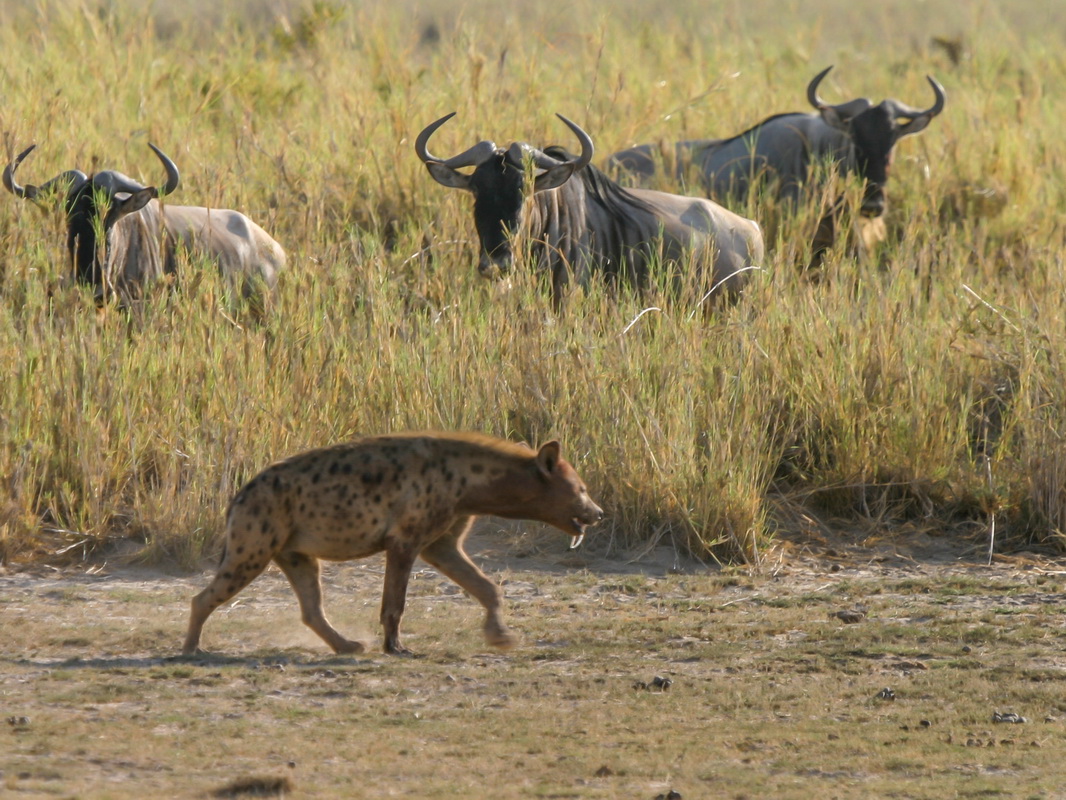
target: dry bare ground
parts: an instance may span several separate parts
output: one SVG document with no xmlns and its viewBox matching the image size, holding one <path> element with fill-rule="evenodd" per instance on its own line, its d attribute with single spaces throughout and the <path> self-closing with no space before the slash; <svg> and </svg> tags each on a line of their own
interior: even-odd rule
<svg viewBox="0 0 1066 800">
<path fill-rule="evenodd" d="M 208 622 L 204 657 L 177 658 L 190 598 L 209 577 L 107 565 L 62 572 L 43 567 L 0 574 L 3 644 L 0 662 L 0 792 L 6 797 L 203 797 L 208 796 L 554 798 L 759 797 L 1063 797 L 1066 661 L 1061 616 L 1066 565 L 1026 555 L 985 566 L 978 548 L 965 552 L 929 535 L 908 535 L 906 548 L 871 537 L 860 547 L 778 545 L 757 574 L 681 561 L 670 546 L 660 546 L 633 564 L 617 552 L 569 553 L 560 538 L 485 523 L 474 539 L 475 558 L 505 584 L 510 620 L 525 640 L 510 653 L 490 652 L 480 641 L 481 608 L 428 567 L 413 576 L 404 639 L 422 657 L 401 660 L 381 655 L 376 618 L 383 568 L 379 560 L 332 566 L 324 577 L 327 611 L 340 630 L 373 638 L 375 650 L 363 657 L 335 657 L 301 624 L 292 593 L 278 571 L 267 572 Z"/>
</svg>

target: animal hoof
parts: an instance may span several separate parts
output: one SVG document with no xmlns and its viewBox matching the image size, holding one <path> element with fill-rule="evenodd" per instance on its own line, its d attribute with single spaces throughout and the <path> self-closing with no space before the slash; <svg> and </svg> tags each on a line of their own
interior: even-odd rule
<svg viewBox="0 0 1066 800">
<path fill-rule="evenodd" d="M 334 648 L 336 653 L 344 655 L 349 654 L 360 654 L 366 652 L 367 648 L 364 643 L 357 641 L 346 640 L 337 647 Z"/>
</svg>

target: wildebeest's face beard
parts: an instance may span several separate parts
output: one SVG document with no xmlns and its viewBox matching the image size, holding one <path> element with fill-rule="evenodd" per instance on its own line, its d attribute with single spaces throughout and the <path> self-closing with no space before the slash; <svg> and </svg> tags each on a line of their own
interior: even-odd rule
<svg viewBox="0 0 1066 800">
<path fill-rule="evenodd" d="M 513 263 L 512 239 L 521 224 L 526 182 L 524 170 L 510 162 L 504 154 L 499 154 L 480 165 L 471 176 L 470 189 L 474 195 L 474 207 L 475 225 L 480 241 L 479 273 L 485 277 L 492 277 L 509 272 Z"/>
<path fill-rule="evenodd" d="M 88 182 L 68 195 L 65 202 L 68 224 L 67 245 L 77 280 L 95 286 L 101 285 L 102 273 L 98 250 L 97 233 L 104 230 L 103 223 L 100 219 L 92 184 Z"/>
<path fill-rule="evenodd" d="M 856 116 L 850 123 L 850 131 L 855 151 L 856 167 L 859 176 L 865 179 L 866 187 L 861 209 L 863 216 L 876 217 L 885 212 L 885 196 L 884 187 L 887 182 L 893 147 L 897 138 L 897 125 L 887 105 L 883 103 Z"/>
<path fill-rule="evenodd" d="M 77 279 L 99 288 L 103 282 L 103 260 L 107 258 L 106 248 L 110 246 L 111 229 L 124 217 L 141 209 L 157 195 L 157 189 L 131 186 L 131 190 L 113 193 L 100 186 L 94 178 L 69 192 L 65 201 L 68 223 L 67 245 Z"/>
</svg>

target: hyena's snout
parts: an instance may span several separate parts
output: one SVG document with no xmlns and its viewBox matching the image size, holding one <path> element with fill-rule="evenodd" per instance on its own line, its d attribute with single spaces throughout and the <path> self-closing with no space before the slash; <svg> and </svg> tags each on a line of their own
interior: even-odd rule
<svg viewBox="0 0 1066 800">
<path fill-rule="evenodd" d="M 601 521 L 604 516 L 604 511 L 591 498 L 586 495 L 583 502 L 577 509 L 571 520 L 572 530 L 571 534 L 572 538 L 570 549 L 578 548 L 583 540 L 587 528 Z"/>
</svg>

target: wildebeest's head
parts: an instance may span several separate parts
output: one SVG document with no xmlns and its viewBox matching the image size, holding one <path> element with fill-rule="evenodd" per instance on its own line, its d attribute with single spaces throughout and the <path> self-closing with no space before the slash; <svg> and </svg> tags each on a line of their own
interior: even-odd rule
<svg viewBox="0 0 1066 800">
<path fill-rule="evenodd" d="M 580 140 L 581 152 L 576 158 L 559 160 L 525 143 L 513 143 L 504 151 L 490 141 L 482 141 L 460 154 L 448 159 L 441 159 L 431 154 L 427 148 L 429 139 L 437 129 L 454 116 L 453 112 L 428 125 L 418 136 L 415 145 L 416 152 L 435 180 L 446 187 L 462 189 L 473 193 L 475 225 L 480 240 L 479 273 L 486 277 L 510 271 L 513 262 L 512 239 L 522 225 L 525 199 L 532 194 L 557 188 L 590 163 L 594 152 L 592 140 L 579 126 L 562 116 L 558 115 Z M 475 166 L 471 174 L 460 173 L 457 168 Z"/>
<path fill-rule="evenodd" d="M 145 187 L 122 173 L 110 170 L 99 172 L 90 177 L 76 169 L 63 172 L 40 186 L 29 184 L 21 187 L 15 180 L 15 170 L 37 145 L 32 145 L 21 153 L 3 171 L 3 185 L 17 197 L 33 200 L 45 197 L 56 189 L 65 191 L 64 204 L 68 222 L 67 248 L 78 280 L 99 287 L 104 279 L 97 239 L 98 231 L 104 234 L 106 248 L 108 234 L 120 219 L 141 209 L 153 199 L 177 190 L 181 178 L 176 166 L 159 148 L 149 143 L 166 170 L 167 180 L 163 187 Z"/>
<path fill-rule="evenodd" d="M 861 211 L 865 216 L 876 217 L 884 213 L 885 203 L 884 186 L 887 180 L 894 146 L 901 137 L 923 131 L 931 120 L 943 110 L 945 99 L 943 88 L 930 76 L 926 76 L 935 94 L 935 102 L 929 109 L 920 110 L 890 99 L 875 106 L 867 99 L 861 98 L 837 105 L 828 105 L 818 95 L 818 85 L 833 67 L 829 66 L 813 78 L 807 89 L 808 99 L 826 124 L 845 133 L 853 141 L 855 165 L 859 175 L 867 181 Z"/>
</svg>

